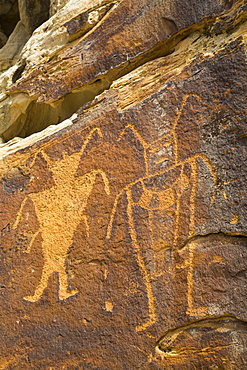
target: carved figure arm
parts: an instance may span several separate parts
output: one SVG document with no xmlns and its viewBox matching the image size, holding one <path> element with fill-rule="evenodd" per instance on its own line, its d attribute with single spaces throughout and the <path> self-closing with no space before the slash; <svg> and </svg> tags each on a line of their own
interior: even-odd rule
<svg viewBox="0 0 247 370">
<path fill-rule="evenodd" d="M 12 229 L 16 229 L 19 223 L 22 216 L 23 209 L 28 199 L 28 195 L 27 197 L 25 197 L 21 204 L 19 211 L 18 210 L 17 215 L 12 227 Z"/>
</svg>

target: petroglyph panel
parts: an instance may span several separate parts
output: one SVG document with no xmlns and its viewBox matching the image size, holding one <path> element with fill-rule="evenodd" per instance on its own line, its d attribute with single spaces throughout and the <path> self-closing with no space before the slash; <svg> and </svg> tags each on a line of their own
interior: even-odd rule
<svg viewBox="0 0 247 370">
<path fill-rule="evenodd" d="M 120 80 L 109 90 L 78 110 L 69 126 L 64 126 L 52 134 L 41 136 L 32 144 L 26 138 L 17 149 L 5 155 L 1 163 L 0 197 L 1 201 L 0 298 L 1 332 L 0 366 L 4 369 L 164 369 L 168 356 L 171 369 L 194 369 L 194 365 L 186 361 L 191 356 L 183 348 L 187 345 L 194 348 L 198 337 L 203 345 L 195 349 L 199 359 L 208 342 L 216 346 L 212 356 L 219 357 L 215 363 L 209 362 L 209 366 L 225 367 L 222 358 L 234 356 L 234 342 L 241 353 L 241 366 L 246 360 L 241 345 L 246 342 L 246 265 L 244 261 L 246 250 L 246 194 L 244 187 L 246 180 L 246 138 L 244 85 L 238 81 L 244 81 L 243 65 L 245 61 L 243 44 L 236 42 L 230 52 L 226 47 L 214 55 L 197 58 L 171 78 L 166 74 L 167 58 L 159 59 L 159 70 L 153 61 L 136 72 L 136 80 L 141 83 L 152 69 L 164 76 L 164 83 L 145 87 L 139 97 L 130 89 L 127 99 Z M 169 355 L 161 341 L 174 332 L 178 343 Z M 228 349 L 223 349 L 222 332 L 227 332 Z M 180 363 L 174 354 L 181 350 L 187 353 Z M 204 363 L 199 361 L 196 368 L 203 369 Z M 183 334 L 191 339 L 183 343 Z M 157 342 L 161 352 L 157 354 Z"/>
</svg>

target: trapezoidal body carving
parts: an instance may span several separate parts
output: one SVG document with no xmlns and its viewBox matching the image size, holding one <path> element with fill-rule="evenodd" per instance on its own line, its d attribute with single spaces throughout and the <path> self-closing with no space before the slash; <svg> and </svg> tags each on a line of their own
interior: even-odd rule
<svg viewBox="0 0 247 370">
<path fill-rule="evenodd" d="M 91 130 L 80 151 L 69 156 L 65 156 L 63 159 L 53 163 L 47 155 L 43 152 L 42 153 L 52 171 L 55 186 L 37 193 L 29 193 L 22 203 L 13 227 L 15 229 L 20 221 L 25 204 L 28 199 L 32 200 L 39 223 L 39 228 L 34 234 L 26 252 L 30 252 L 33 243 L 38 234 L 41 233 L 42 239 L 42 249 L 44 260 L 44 264 L 40 281 L 37 286 L 33 295 L 29 295 L 23 298 L 31 302 L 35 302 L 39 300 L 47 286 L 49 277 L 56 271 L 59 277 L 59 299 L 63 300 L 78 293 L 76 289 L 68 291 L 68 279 L 65 264 L 68 252 L 73 240 L 73 236 L 76 229 L 80 222 L 84 220 L 88 236 L 89 234 L 89 227 L 85 211 L 88 203 L 88 199 L 93 189 L 97 175 L 101 175 L 104 182 L 106 194 L 110 194 L 109 182 L 106 173 L 101 169 L 95 169 L 79 177 L 75 177 L 76 172 L 82 155 L 88 142 L 95 131 L 102 135 L 100 129 L 95 129 Z"/>
</svg>

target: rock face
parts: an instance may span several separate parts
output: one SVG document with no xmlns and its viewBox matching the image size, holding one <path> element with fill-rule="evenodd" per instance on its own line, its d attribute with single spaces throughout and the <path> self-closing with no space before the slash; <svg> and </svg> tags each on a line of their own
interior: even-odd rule
<svg viewBox="0 0 247 370">
<path fill-rule="evenodd" d="M 2 88 L 0 134 L 4 143 L 0 146 L 1 278 L 0 293 L 1 332 L 0 369 L 68 369 L 237 370 L 247 368 L 247 284 L 246 147 L 246 4 L 242 1 L 205 1 L 89 0 L 85 1 L 35 2 L 41 18 L 34 24 L 26 1 L 19 1 L 20 23 L 28 40 L 16 58 L 9 59 L 0 77 Z M 4 56 L 8 40 L 15 37 L 15 29 L 0 52 Z M 51 17 L 30 35 L 34 28 L 50 16 Z"/>
</svg>

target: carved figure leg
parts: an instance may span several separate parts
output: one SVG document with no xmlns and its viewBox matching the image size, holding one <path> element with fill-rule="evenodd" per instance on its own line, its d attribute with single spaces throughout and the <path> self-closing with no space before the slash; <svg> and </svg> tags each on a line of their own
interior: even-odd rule
<svg viewBox="0 0 247 370">
<path fill-rule="evenodd" d="M 148 302 L 149 319 L 145 322 L 140 324 L 136 327 L 136 331 L 140 331 L 144 330 L 156 322 L 155 299 L 153 294 L 151 277 L 142 255 L 140 247 L 138 243 L 135 227 L 133 216 L 133 203 L 130 188 L 126 192 L 128 204 L 127 202 L 127 208 L 128 220 L 130 235 L 133 247 L 137 254 L 137 262 L 139 266 L 140 271 L 143 277 L 144 283 L 146 287 Z"/>
<path fill-rule="evenodd" d="M 42 275 L 39 283 L 36 289 L 35 288 L 35 293 L 32 295 L 24 297 L 23 299 L 30 302 L 34 302 L 38 301 L 41 297 L 45 288 L 46 288 L 48 284 L 48 280 L 50 276 L 54 271 L 54 269 L 50 266 L 48 262 L 45 262 L 44 266 L 43 267 Z"/>
</svg>

